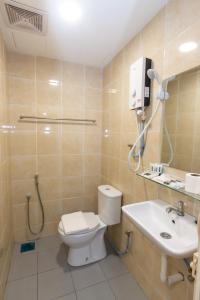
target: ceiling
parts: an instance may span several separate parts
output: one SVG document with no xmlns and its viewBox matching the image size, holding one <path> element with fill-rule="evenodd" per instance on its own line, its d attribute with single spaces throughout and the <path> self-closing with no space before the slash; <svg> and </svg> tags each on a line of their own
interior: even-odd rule
<svg viewBox="0 0 200 300">
<path fill-rule="evenodd" d="M 80 20 L 77 24 L 68 23 L 61 17 L 59 9 L 61 4 L 70 0 L 18 0 L 17 2 L 42 10 L 46 11 L 48 15 L 48 23 L 47 32 L 44 36 L 36 34 L 8 28 L 3 18 L 0 15 L 0 26 L 3 32 L 6 43 L 9 50 L 21 53 L 60 59 L 94 66 L 102 67 L 106 65 L 122 47 L 146 25 L 162 7 L 166 4 L 167 0 L 73 0 L 78 2 L 82 10 L 82 16 Z"/>
</svg>

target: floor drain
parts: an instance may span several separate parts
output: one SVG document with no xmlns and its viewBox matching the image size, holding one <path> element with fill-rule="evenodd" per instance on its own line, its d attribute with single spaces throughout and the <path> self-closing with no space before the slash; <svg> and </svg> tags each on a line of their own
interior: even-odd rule
<svg viewBox="0 0 200 300">
<path fill-rule="evenodd" d="M 160 233 L 160 236 L 165 239 L 171 239 L 172 237 L 169 233 L 165 232 L 161 232 L 163 233 Z"/>
<path fill-rule="evenodd" d="M 33 241 L 31 242 L 29 242 L 21 244 L 20 251 L 22 253 L 31 251 L 35 250 L 35 242 Z"/>
</svg>

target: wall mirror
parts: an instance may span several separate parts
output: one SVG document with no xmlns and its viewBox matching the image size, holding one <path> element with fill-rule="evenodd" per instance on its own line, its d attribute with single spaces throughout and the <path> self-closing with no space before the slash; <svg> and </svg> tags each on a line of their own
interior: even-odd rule
<svg viewBox="0 0 200 300">
<path fill-rule="evenodd" d="M 170 167 L 188 172 L 196 172 L 200 173 L 200 67 L 198 67 L 176 76 L 175 80 L 171 81 L 168 85 L 168 90 L 170 97 L 168 101 L 166 101 L 164 112 L 164 116 L 168 130 L 173 149 L 173 159 L 170 165 Z M 161 162 L 167 163 L 170 159 L 170 150 L 165 131 L 164 130 L 163 137 L 161 155 Z"/>
</svg>

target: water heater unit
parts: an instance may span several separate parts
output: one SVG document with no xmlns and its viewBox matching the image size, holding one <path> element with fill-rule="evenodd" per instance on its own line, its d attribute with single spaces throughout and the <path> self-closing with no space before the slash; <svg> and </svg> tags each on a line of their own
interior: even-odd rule
<svg viewBox="0 0 200 300">
<path fill-rule="evenodd" d="M 130 73 L 129 94 L 129 108 L 132 110 L 137 109 L 141 109 L 147 106 L 149 106 L 150 102 L 150 87 L 151 81 L 147 74 L 148 69 L 151 69 L 151 66 L 152 60 L 148 58 L 142 57 L 141 58 L 137 60 L 134 64 L 131 65 L 130 69 Z"/>
</svg>

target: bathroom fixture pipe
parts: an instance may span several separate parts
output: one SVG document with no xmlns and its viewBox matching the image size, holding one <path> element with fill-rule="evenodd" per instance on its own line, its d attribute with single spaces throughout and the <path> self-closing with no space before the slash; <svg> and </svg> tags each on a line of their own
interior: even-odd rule
<svg viewBox="0 0 200 300">
<path fill-rule="evenodd" d="M 168 276 L 168 278 L 167 282 L 169 286 L 175 285 L 174 284 L 179 282 L 184 281 L 184 275 L 180 272 L 177 273 L 170 276 Z"/>
<path fill-rule="evenodd" d="M 145 146 L 145 138 L 144 136 L 145 132 L 142 136 L 141 134 L 140 143 L 140 145 L 139 149 L 137 153 L 135 153 L 135 149 L 133 149 L 132 156 L 135 160 L 136 162 L 137 160 L 137 165 L 135 169 L 135 172 L 139 170 L 141 162 L 141 158 L 144 152 Z M 144 127 L 144 120 L 141 120 L 139 124 L 138 117 L 137 113 L 136 111 L 136 116 L 137 128 L 138 134 L 139 136 L 142 131 L 143 131 Z M 130 151 L 133 146 L 134 145 L 132 145 L 130 149 Z"/>
<path fill-rule="evenodd" d="M 109 243 L 116 254 L 121 257 L 127 255 L 132 241 L 132 233 L 134 232 L 130 231 L 126 231 L 125 233 L 127 236 L 126 246 L 124 250 L 122 251 L 118 250 L 112 243 L 108 238 L 108 241 Z"/>
<path fill-rule="evenodd" d="M 167 283 L 169 286 L 174 285 L 174 284 L 179 282 L 184 281 L 184 275 L 180 272 L 177 273 L 169 276 L 167 276 L 168 266 L 168 259 L 166 255 L 164 254 L 162 254 L 161 257 L 161 263 L 160 278 L 163 283 Z"/>
<path fill-rule="evenodd" d="M 167 260 L 167 256 L 163 254 L 161 256 L 161 263 L 160 278 L 163 283 L 165 283 L 167 280 L 167 267 L 168 263 Z"/>
<path fill-rule="evenodd" d="M 191 261 L 187 258 L 185 258 L 183 259 L 185 266 L 186 264 L 186 266 L 188 273 L 187 278 L 190 282 L 194 282 L 194 279 L 192 275 L 192 269 L 190 265 Z"/>
<path fill-rule="evenodd" d="M 139 161 L 136 168 L 135 169 L 131 167 L 131 159 L 134 154 L 135 150 L 136 147 L 138 143 L 144 135 L 146 131 L 150 125 L 154 118 L 158 110 L 160 105 L 160 100 L 157 104 L 156 108 L 153 113 L 151 117 L 147 123 L 144 127 L 140 134 L 137 138 L 133 146 L 129 152 L 128 157 L 128 167 L 130 171 L 136 172 L 138 171 L 140 167 L 141 159 L 140 152 L 137 154 L 139 154 L 138 159 Z"/>
<path fill-rule="evenodd" d="M 190 266 L 190 262 L 189 259 L 185 258 L 183 260 L 188 270 L 188 272 L 192 273 L 191 272 L 192 270 Z"/>
<path fill-rule="evenodd" d="M 37 174 L 35 174 L 34 179 L 36 190 L 40 206 L 42 215 L 42 222 L 41 226 L 38 231 L 39 232 L 34 232 L 31 227 L 30 220 L 30 205 L 31 195 L 29 194 L 26 195 L 28 205 L 27 206 L 27 214 L 28 224 L 29 232 L 30 230 L 31 234 L 36 235 L 42 232 L 44 228 L 45 218 L 44 213 L 44 209 L 40 193 L 39 186 L 39 175 Z"/>
<path fill-rule="evenodd" d="M 170 151 L 170 157 L 168 162 L 163 165 L 167 166 L 171 166 L 170 165 L 172 162 L 174 158 L 174 152 L 171 140 L 167 126 L 166 122 L 166 118 L 164 121 L 164 128 L 166 136 Z"/>
<path fill-rule="evenodd" d="M 163 112 L 162 110 L 163 118 L 163 126 L 166 137 L 170 152 L 169 159 L 167 163 L 163 163 L 163 165 L 169 167 L 171 164 L 174 158 L 174 152 L 171 139 L 167 126 L 166 118 L 165 115 L 165 111 L 166 107 L 165 106 L 166 102 L 164 101 L 162 101 L 163 107 Z"/>
</svg>

